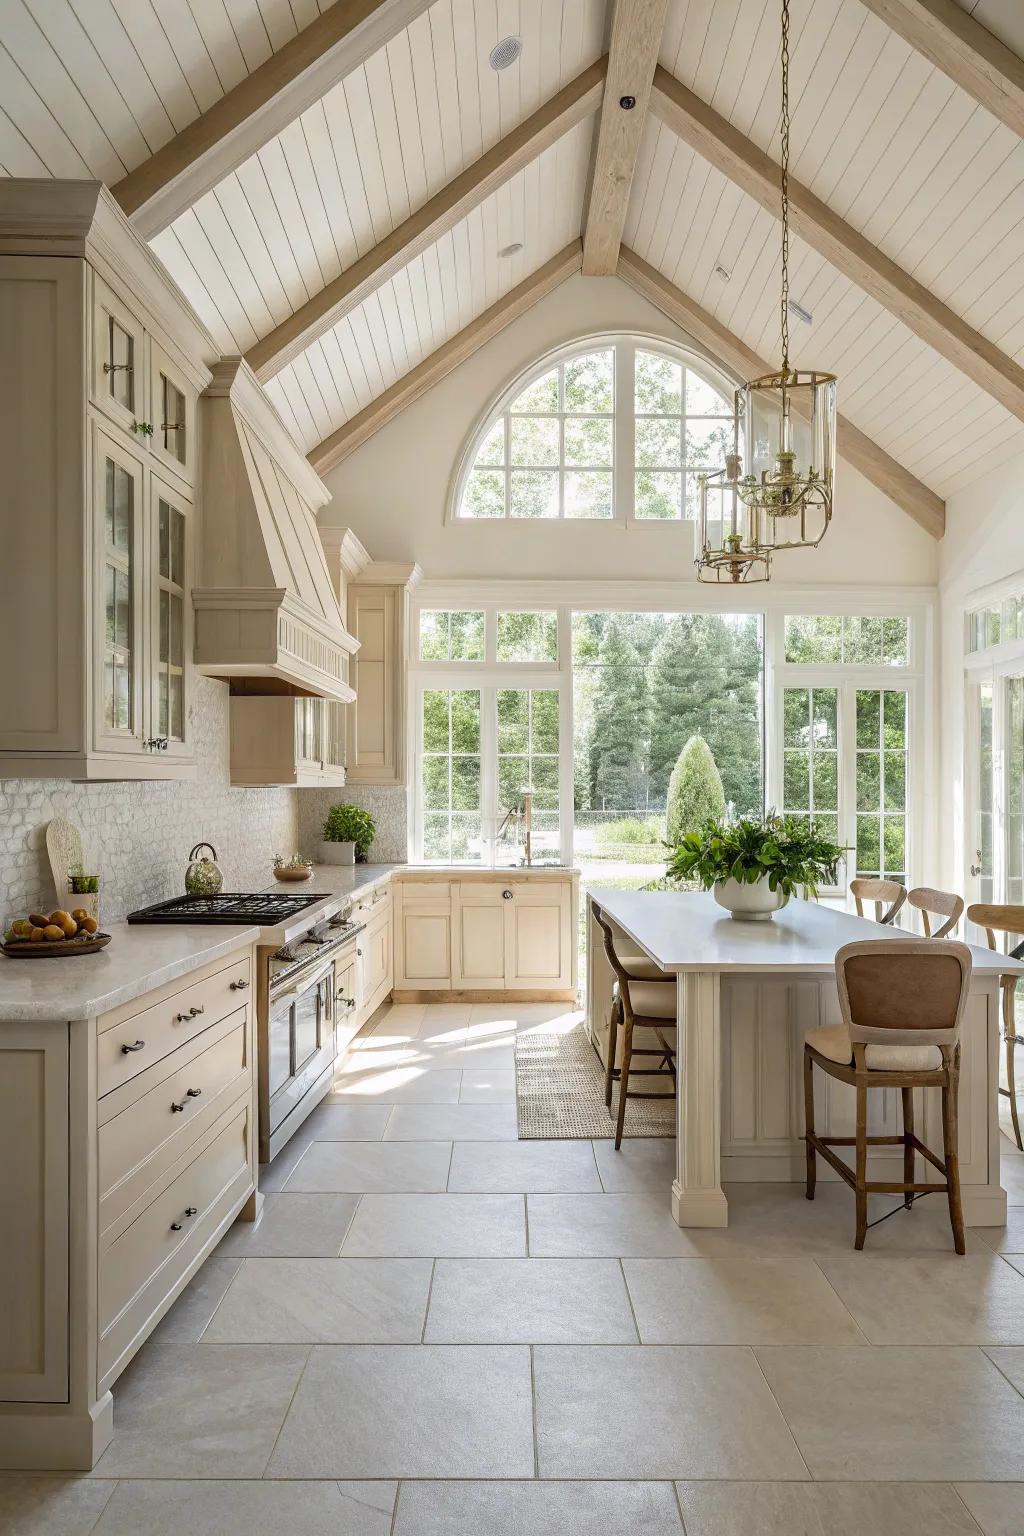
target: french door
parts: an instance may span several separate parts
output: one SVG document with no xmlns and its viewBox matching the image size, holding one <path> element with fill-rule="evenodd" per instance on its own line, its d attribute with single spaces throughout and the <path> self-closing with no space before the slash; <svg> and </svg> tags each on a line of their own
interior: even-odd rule
<svg viewBox="0 0 1024 1536">
<path fill-rule="evenodd" d="M 969 685 L 968 707 L 973 755 L 970 830 L 966 886 L 973 901 L 1024 904 L 1024 662 L 1019 661 L 974 677 Z"/>
</svg>

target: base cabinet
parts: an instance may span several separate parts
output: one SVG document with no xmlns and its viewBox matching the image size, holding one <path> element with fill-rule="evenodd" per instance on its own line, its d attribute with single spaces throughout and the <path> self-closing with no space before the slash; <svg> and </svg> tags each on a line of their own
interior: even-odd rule
<svg viewBox="0 0 1024 1536">
<path fill-rule="evenodd" d="M 449 993 L 464 995 L 526 994 L 567 1001 L 575 997 L 577 978 L 576 939 L 577 878 L 573 872 L 487 871 L 460 878 L 409 875 L 395 878 L 395 996 L 400 999 L 406 995 Z"/>
<path fill-rule="evenodd" d="M 94 1019 L 0 1024 L 0 1209 L 6 1252 L 0 1267 L 0 1468 L 54 1471 L 90 1470 L 113 1436 L 111 1386 L 236 1217 L 256 1215 L 256 1123 L 253 1012 L 248 998 L 254 951 L 247 946 Z"/>
<path fill-rule="evenodd" d="M 390 888 L 381 886 L 353 906 L 353 917 L 366 925 L 356 941 L 356 968 L 357 1028 L 361 1026 L 391 993 L 394 984 L 393 941 L 393 900 Z"/>
</svg>

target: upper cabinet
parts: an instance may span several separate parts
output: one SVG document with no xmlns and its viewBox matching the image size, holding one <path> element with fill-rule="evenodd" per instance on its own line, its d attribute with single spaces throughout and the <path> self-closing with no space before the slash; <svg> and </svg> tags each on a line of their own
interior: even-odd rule
<svg viewBox="0 0 1024 1536">
<path fill-rule="evenodd" d="M 0 776 L 56 776 L 83 779 L 191 777 L 195 772 L 191 729 L 193 626 L 192 597 L 197 539 L 198 400 L 216 355 L 213 342 L 106 191 L 96 183 L 0 181 L 0 349 L 12 380 L 0 418 L 0 452 L 5 484 L 5 561 L 0 564 L 0 643 L 8 660 L 0 673 Z"/>
</svg>

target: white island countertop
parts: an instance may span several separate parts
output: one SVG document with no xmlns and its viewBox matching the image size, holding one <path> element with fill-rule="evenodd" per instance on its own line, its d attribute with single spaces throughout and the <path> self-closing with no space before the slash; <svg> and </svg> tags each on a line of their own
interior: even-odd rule
<svg viewBox="0 0 1024 1536">
<path fill-rule="evenodd" d="M 710 892 L 647 892 L 595 887 L 587 893 L 656 964 L 669 973 L 716 972 L 758 973 L 768 971 L 819 973 L 833 970 L 837 950 L 847 943 L 874 938 L 915 937 L 903 929 L 888 927 L 813 901 L 792 900 L 768 922 L 737 921 L 718 905 Z M 975 972 L 990 975 L 1024 971 L 1024 964 L 987 948 L 971 947 Z"/>
</svg>

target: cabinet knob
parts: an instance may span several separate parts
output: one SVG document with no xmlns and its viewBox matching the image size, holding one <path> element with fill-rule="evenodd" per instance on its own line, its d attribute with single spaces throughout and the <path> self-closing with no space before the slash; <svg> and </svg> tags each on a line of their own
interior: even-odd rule
<svg viewBox="0 0 1024 1536">
<path fill-rule="evenodd" d="M 358 957 L 362 957 L 363 953 L 362 949 L 357 947 L 356 953 Z"/>
<path fill-rule="evenodd" d="M 241 979 L 230 982 L 230 990 L 242 991 L 247 989 L 250 984 L 248 980 L 244 979 Z"/>
<path fill-rule="evenodd" d="M 145 1041 L 140 1039 L 130 1044 L 126 1043 L 121 1045 L 121 1050 L 123 1054 L 128 1054 L 140 1051 L 145 1048 Z"/>
<path fill-rule="evenodd" d="M 503 890 L 502 895 L 504 900 L 512 900 L 514 894 L 511 888 L 507 888 Z"/>
</svg>

